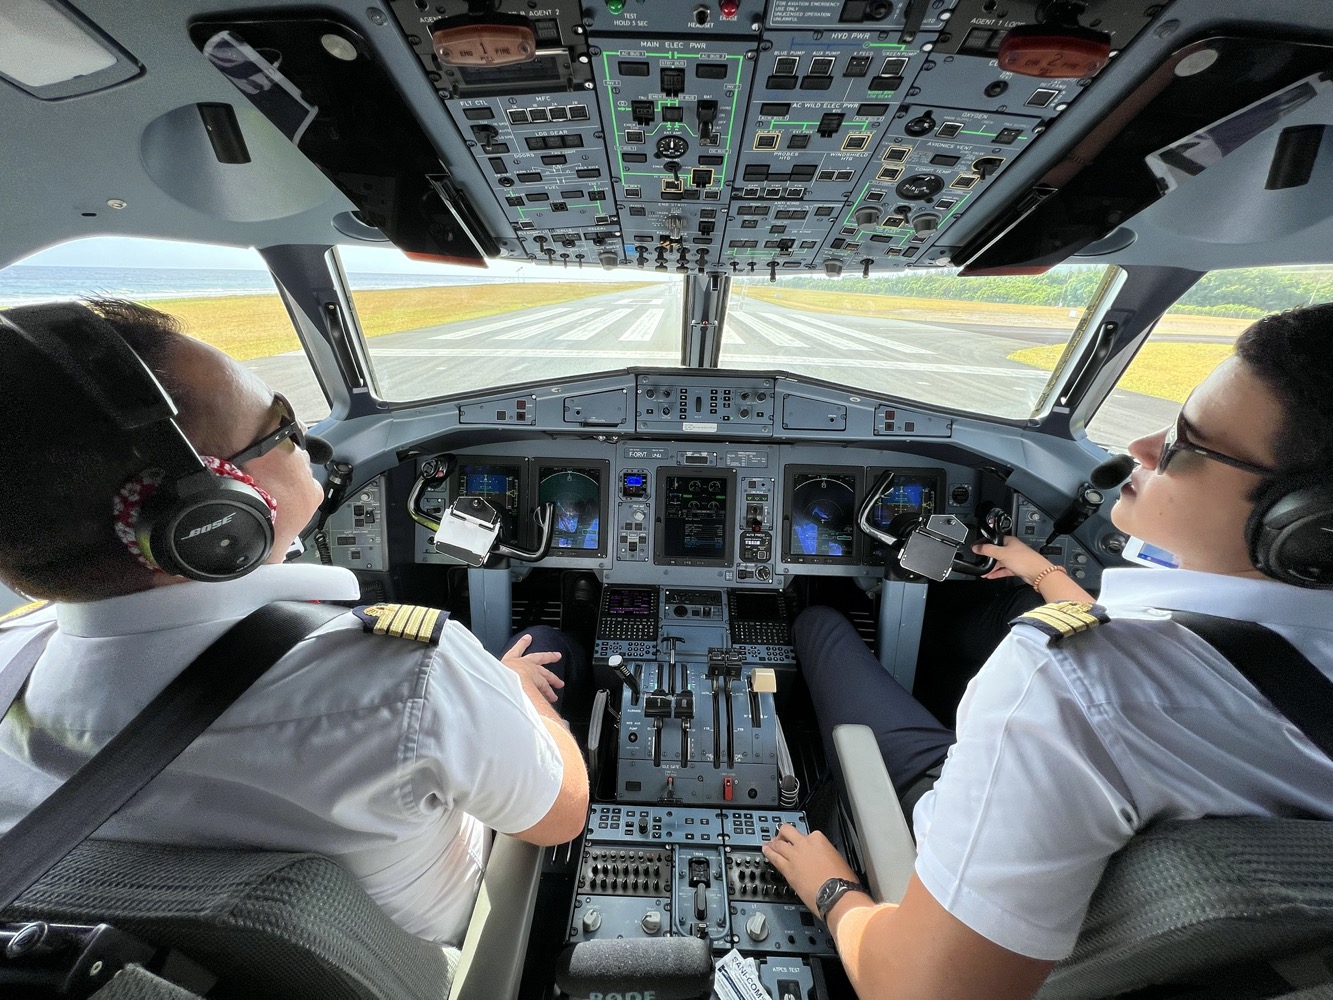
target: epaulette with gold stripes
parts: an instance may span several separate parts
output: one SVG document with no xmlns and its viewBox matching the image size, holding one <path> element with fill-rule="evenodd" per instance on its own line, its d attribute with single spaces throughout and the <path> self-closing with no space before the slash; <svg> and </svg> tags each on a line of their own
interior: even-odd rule
<svg viewBox="0 0 1333 1000">
<path fill-rule="evenodd" d="M 438 643 L 443 627 L 449 616 L 448 612 L 427 607 L 397 604 L 377 604 L 353 608 L 353 612 L 362 623 L 364 631 L 379 635 L 386 635 L 410 639 L 433 645 Z"/>
<path fill-rule="evenodd" d="M 1034 627 L 1047 636 L 1049 642 L 1056 642 L 1110 621 L 1110 617 L 1102 606 L 1085 602 L 1061 601 L 1040 606 L 1010 621 L 1010 626 L 1027 625 Z"/>
<path fill-rule="evenodd" d="M 20 606 L 0 616 L 0 624 L 4 624 L 9 623 L 38 611 L 48 606 L 50 602 L 46 600 L 36 600 Z"/>
</svg>

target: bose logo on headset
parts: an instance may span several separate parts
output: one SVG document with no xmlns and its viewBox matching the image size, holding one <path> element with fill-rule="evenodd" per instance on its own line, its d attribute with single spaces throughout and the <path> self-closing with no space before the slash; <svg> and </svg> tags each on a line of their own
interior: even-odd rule
<svg viewBox="0 0 1333 1000">
<path fill-rule="evenodd" d="M 220 519 L 209 524 L 191 529 L 183 538 L 188 539 L 213 530 L 231 521 L 235 518 L 236 514 L 233 512 Z"/>
<path fill-rule="evenodd" d="M 138 439 L 149 464 L 139 475 L 160 469 L 164 476 L 140 511 L 134 533 L 143 556 L 166 572 L 200 581 L 223 581 L 239 578 L 265 562 L 274 545 L 273 515 L 259 491 L 247 483 L 213 473 L 176 423 L 177 408 L 158 380 L 113 325 L 82 304 L 64 303 L 8 309 L 0 319 L 72 380 L 92 403 L 122 432 Z"/>
</svg>

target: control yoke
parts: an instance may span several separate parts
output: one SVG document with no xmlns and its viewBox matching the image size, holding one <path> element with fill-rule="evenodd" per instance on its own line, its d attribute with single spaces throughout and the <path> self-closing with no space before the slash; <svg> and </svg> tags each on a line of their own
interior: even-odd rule
<svg viewBox="0 0 1333 1000">
<path fill-rule="evenodd" d="M 885 471 L 866 494 L 858 510 L 857 522 L 862 531 L 885 544 L 904 570 L 941 582 L 952 572 L 973 576 L 982 576 L 995 568 L 995 559 L 974 562 L 961 554 L 970 530 L 964 522 L 950 514 L 935 514 L 924 517 L 918 514 L 900 514 L 885 527 L 874 525 L 871 516 L 876 504 L 888 491 L 894 477 L 893 471 Z M 983 541 L 1000 545 L 1010 526 L 1009 516 L 997 507 L 988 507 L 978 518 L 978 533 Z"/>
<path fill-rule="evenodd" d="M 433 531 L 432 543 L 438 551 L 473 567 L 481 567 L 492 559 L 507 558 L 528 562 L 542 560 L 549 552 L 554 534 L 555 504 L 547 502 L 534 509 L 533 516 L 539 528 L 538 543 L 531 549 L 524 549 L 500 539 L 501 515 L 489 501 L 479 496 L 460 495 L 442 512 L 422 509 L 421 502 L 426 487 L 441 487 L 447 479 L 453 463 L 451 458 L 423 462 L 422 471 L 408 498 L 409 510 L 414 520 Z"/>
<path fill-rule="evenodd" d="M 550 501 L 533 510 L 533 516 L 539 527 L 539 541 L 533 549 L 523 549 L 500 540 L 501 515 L 485 498 L 474 496 L 459 496 L 443 513 L 439 527 L 432 541 L 438 551 L 472 566 L 481 566 L 492 558 L 504 557 L 529 562 L 540 560 L 548 554 L 553 536 L 555 504 Z"/>
</svg>

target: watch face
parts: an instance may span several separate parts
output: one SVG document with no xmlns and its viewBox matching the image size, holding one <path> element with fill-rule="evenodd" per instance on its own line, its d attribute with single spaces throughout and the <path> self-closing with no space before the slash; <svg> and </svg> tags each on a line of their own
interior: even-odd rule
<svg viewBox="0 0 1333 1000">
<path fill-rule="evenodd" d="M 816 897 L 816 905 L 822 917 L 833 904 L 841 894 L 850 889 L 859 888 L 858 884 L 841 878 L 834 877 L 829 879 L 820 887 Z"/>
</svg>

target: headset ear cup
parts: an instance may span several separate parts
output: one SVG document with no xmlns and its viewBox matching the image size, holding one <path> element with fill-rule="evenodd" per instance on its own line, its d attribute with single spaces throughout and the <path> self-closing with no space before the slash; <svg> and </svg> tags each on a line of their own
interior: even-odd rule
<svg viewBox="0 0 1333 1000">
<path fill-rule="evenodd" d="M 1317 475 L 1273 480 L 1262 487 L 1246 526 L 1246 536 L 1251 562 L 1266 575 L 1286 583 L 1309 588 L 1333 588 L 1333 481 Z"/>
<path fill-rule="evenodd" d="M 272 510 L 256 489 L 246 483 L 209 473 L 174 484 L 166 483 L 146 501 L 135 531 L 144 554 L 166 572 L 202 581 L 223 581 L 239 578 L 262 564 L 271 552 L 274 539 Z"/>
</svg>

